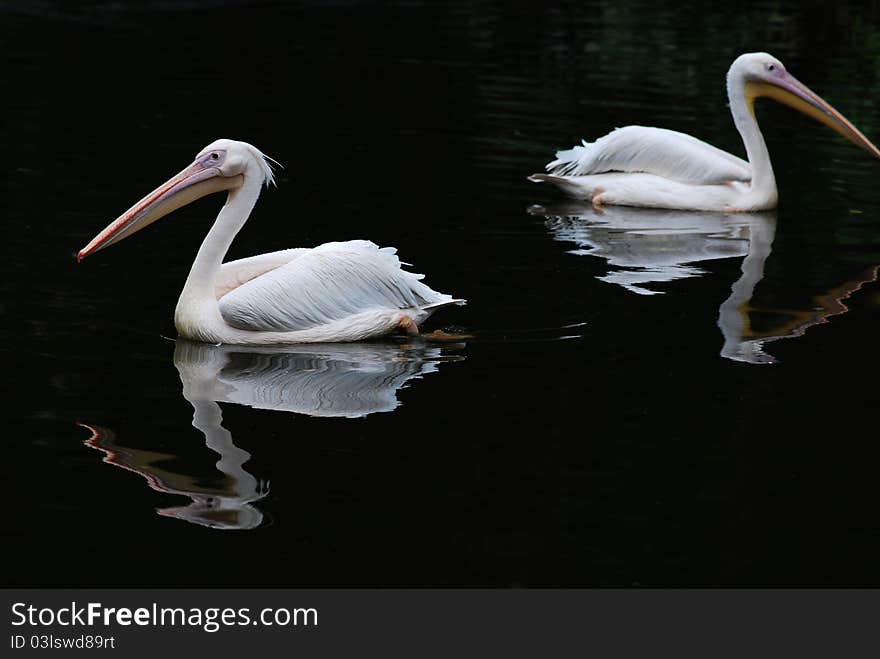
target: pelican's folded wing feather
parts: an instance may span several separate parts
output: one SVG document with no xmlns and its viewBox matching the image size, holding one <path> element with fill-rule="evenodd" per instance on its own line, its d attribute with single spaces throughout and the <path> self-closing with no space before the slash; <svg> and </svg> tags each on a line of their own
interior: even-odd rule
<svg viewBox="0 0 880 659">
<path fill-rule="evenodd" d="M 357 313 L 381 309 L 416 309 L 454 301 L 450 296 L 436 292 L 419 280 L 424 276 L 402 270 L 394 248 L 380 248 L 370 241 L 353 241 L 328 243 L 315 248 L 283 265 L 250 280 L 219 299 L 220 314 L 231 327 L 253 331 L 292 331 L 303 330 L 343 319 Z"/>
<path fill-rule="evenodd" d="M 231 261 L 222 264 L 215 282 L 215 297 L 218 299 L 247 282 L 269 271 L 287 264 L 294 259 L 311 251 L 306 248 L 292 248 Z"/>
<path fill-rule="evenodd" d="M 649 173 L 680 182 L 708 185 L 721 184 L 732 181 L 749 181 L 751 177 L 751 168 L 748 162 L 686 134 L 660 128 L 637 126 L 629 126 L 615 130 L 592 143 L 584 143 L 569 150 L 557 152 L 556 159 L 545 167 L 551 174 L 575 176 L 615 172 Z"/>
</svg>

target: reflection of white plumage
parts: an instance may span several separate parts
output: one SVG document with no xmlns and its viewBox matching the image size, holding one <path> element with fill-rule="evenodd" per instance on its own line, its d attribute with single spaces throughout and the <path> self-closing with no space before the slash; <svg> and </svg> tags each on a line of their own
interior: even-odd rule
<svg viewBox="0 0 880 659">
<path fill-rule="evenodd" d="M 329 344 L 255 348 L 210 345 L 178 340 L 175 348 L 174 362 L 180 374 L 184 395 L 189 401 L 200 400 L 235 403 L 255 408 L 299 413 L 312 416 L 357 418 L 378 412 L 391 412 L 399 406 L 396 393 L 410 381 L 436 371 L 440 361 L 454 361 L 462 358 L 444 356 L 441 348 L 435 346 L 361 343 L 353 344 Z"/>
<path fill-rule="evenodd" d="M 289 249 L 222 264 L 222 260 L 255 205 L 262 186 L 274 180 L 265 156 L 250 144 L 219 139 L 201 151 L 194 163 L 138 202 L 96 236 L 78 255 L 79 260 L 128 236 L 174 210 L 206 194 L 228 190 L 227 201 L 201 245 L 177 305 L 175 323 L 182 337 L 211 343 L 264 344 L 355 341 L 402 330 L 412 334 L 438 308 L 464 301 L 435 291 L 420 281 L 422 276 L 403 270 L 394 250 L 363 240 L 328 243 L 313 249 Z"/>
<path fill-rule="evenodd" d="M 536 206 L 529 209 L 529 213 L 543 215 L 547 218 L 547 225 L 557 240 L 573 243 L 579 247 L 570 253 L 594 256 L 605 260 L 613 268 L 599 280 L 619 285 L 636 294 L 651 295 L 659 292 L 645 286 L 706 274 L 697 264 L 705 261 L 746 256 L 749 250 L 756 215 L 731 214 L 609 207 L 598 212 L 589 205 L 574 203 L 554 205 L 548 208 Z"/>
<path fill-rule="evenodd" d="M 879 159 L 880 150 L 830 105 L 788 73 L 779 61 L 766 53 L 751 53 L 740 56 L 732 63 L 727 78 L 728 98 L 735 125 L 741 134 L 748 158 L 748 162 L 688 135 L 664 129 L 636 126 L 621 128 L 591 143 L 558 153 L 556 159 L 547 165 L 548 174 L 533 174 L 530 181 L 551 183 L 571 196 L 601 204 L 712 211 L 753 211 L 775 208 L 777 201 L 777 187 L 768 151 L 754 114 L 754 100 L 762 95 L 787 104 L 824 123 Z"/>
</svg>

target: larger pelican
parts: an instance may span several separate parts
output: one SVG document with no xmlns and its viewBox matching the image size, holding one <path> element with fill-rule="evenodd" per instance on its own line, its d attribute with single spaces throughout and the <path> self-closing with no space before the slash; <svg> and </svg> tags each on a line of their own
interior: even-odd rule
<svg viewBox="0 0 880 659">
<path fill-rule="evenodd" d="M 224 256 L 255 205 L 262 186 L 273 182 L 273 172 L 265 156 L 254 145 L 221 138 L 203 149 L 192 164 L 147 195 L 98 234 L 76 257 L 80 260 L 119 241 L 182 206 L 210 193 L 228 191 L 227 199 L 196 255 L 175 311 L 175 326 L 182 337 L 209 343 L 258 345 L 353 341 L 385 335 L 398 330 L 417 335 L 419 325 L 439 307 L 465 302 L 435 291 L 421 282 L 422 276 L 402 270 L 394 248 L 381 248 L 366 240 L 327 243 L 314 248 L 294 248 L 223 263 Z"/>
<path fill-rule="evenodd" d="M 768 97 L 793 107 L 827 125 L 874 156 L 880 158 L 880 150 L 834 108 L 787 72 L 779 60 L 766 53 L 743 54 L 733 62 L 726 77 L 730 109 L 746 150 L 748 162 L 688 135 L 660 128 L 630 126 L 618 129 L 592 143 L 585 143 L 570 150 L 557 152 L 556 159 L 547 165 L 548 174 L 535 174 L 529 177 L 531 181 L 552 183 L 573 197 L 590 200 L 597 205 L 608 204 L 676 209 L 730 212 L 768 210 L 777 206 L 777 187 L 767 148 L 755 118 L 754 102 L 757 97 Z"/>
</svg>

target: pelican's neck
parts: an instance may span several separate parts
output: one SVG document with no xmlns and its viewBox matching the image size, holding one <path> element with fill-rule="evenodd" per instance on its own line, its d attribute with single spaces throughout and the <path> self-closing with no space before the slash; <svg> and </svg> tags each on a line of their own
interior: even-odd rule
<svg viewBox="0 0 880 659">
<path fill-rule="evenodd" d="M 227 200 L 201 245 L 192 266 L 181 296 L 192 299 L 216 301 L 215 294 L 215 285 L 223 259 L 235 237 L 247 220 L 260 194 L 261 180 L 256 176 L 246 176 L 242 187 L 230 189 Z"/>
<path fill-rule="evenodd" d="M 762 134 L 759 128 L 754 114 L 753 99 L 748 97 L 746 91 L 746 83 L 743 74 L 731 70 L 727 82 L 729 103 L 735 124 L 742 138 L 746 151 L 748 160 L 752 168 L 751 188 L 753 192 L 763 196 L 776 197 L 776 182 L 769 154 Z"/>
</svg>

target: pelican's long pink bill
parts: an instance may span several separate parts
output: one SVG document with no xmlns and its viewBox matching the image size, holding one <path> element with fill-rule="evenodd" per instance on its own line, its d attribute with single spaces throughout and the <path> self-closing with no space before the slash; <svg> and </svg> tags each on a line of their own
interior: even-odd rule
<svg viewBox="0 0 880 659">
<path fill-rule="evenodd" d="M 784 71 L 766 77 L 766 83 L 757 83 L 758 89 L 754 90 L 756 96 L 766 96 L 792 107 L 810 116 L 831 128 L 876 158 L 880 158 L 880 149 L 876 146 L 836 109 L 789 73 Z"/>
<path fill-rule="evenodd" d="M 175 210 L 203 196 L 241 185 L 241 176 L 224 177 L 218 167 L 213 164 L 212 154 L 207 154 L 158 187 L 139 201 L 94 237 L 77 255 L 78 261 L 129 236 Z"/>
</svg>

